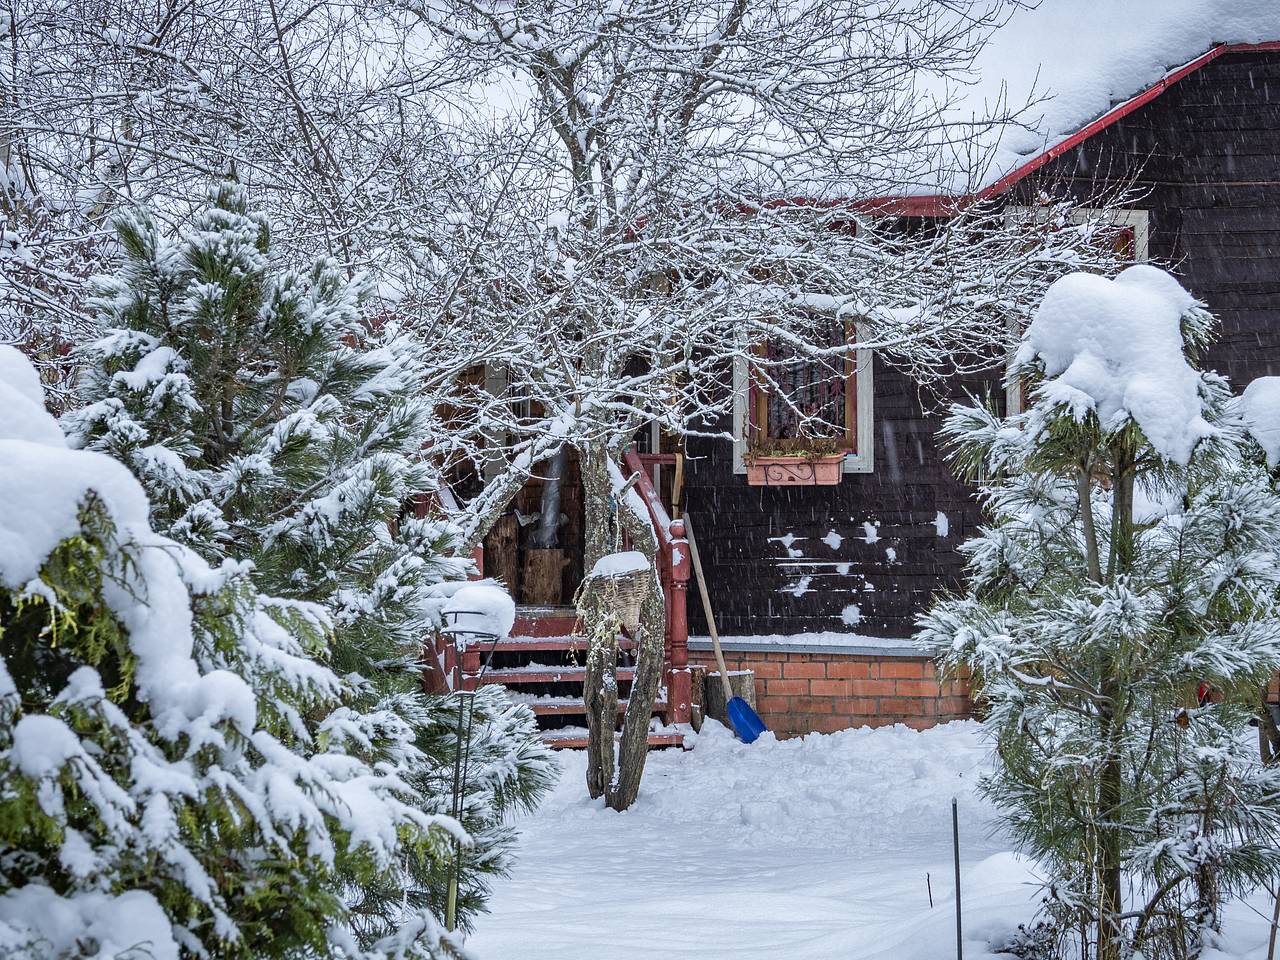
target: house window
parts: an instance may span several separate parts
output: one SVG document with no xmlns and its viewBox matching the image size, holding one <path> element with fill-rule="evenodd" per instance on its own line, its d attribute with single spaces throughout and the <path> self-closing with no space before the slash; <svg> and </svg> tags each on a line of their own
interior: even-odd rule
<svg viewBox="0 0 1280 960">
<path fill-rule="evenodd" d="M 1075 208 L 1068 212 L 1067 222 L 1078 225 L 1093 222 L 1100 224 L 1095 242 L 1109 245 L 1122 261 L 1140 263 L 1148 261 L 1149 214 L 1147 210 Z M 1039 223 L 1047 221 L 1051 211 L 1042 207 L 1014 207 L 1005 209 L 1005 222 L 1011 226 L 1021 223 Z M 1021 384 L 1014 384 L 1011 375 L 1012 352 L 1006 366 L 1005 390 L 1007 414 L 1021 413 L 1025 407 Z M 1018 320 L 1010 316 L 1010 325 L 1016 325 Z M 1021 330 L 1011 328 L 1011 332 L 1021 335 Z"/>
<path fill-rule="evenodd" d="M 793 450 L 797 456 L 830 447 L 846 454 L 842 467 L 844 473 L 872 472 L 872 351 L 860 349 L 833 359 L 795 357 L 785 346 L 773 342 L 757 353 L 769 361 L 753 371 L 745 359 L 736 361 L 734 371 L 734 472 L 745 474 L 747 449 L 767 449 L 783 456 Z M 840 345 L 838 337 L 857 334 L 852 325 L 844 335 L 840 324 L 833 324 L 831 347 Z"/>
<path fill-rule="evenodd" d="M 767 373 L 752 377 L 752 405 L 749 437 L 755 444 L 781 453 L 811 449 L 817 444 L 833 444 L 839 451 L 856 451 L 856 365 L 852 356 L 839 357 L 829 360 L 797 358 L 794 351 L 771 342 L 760 351 L 768 361 Z M 840 347 L 838 326 L 829 346 Z"/>
</svg>

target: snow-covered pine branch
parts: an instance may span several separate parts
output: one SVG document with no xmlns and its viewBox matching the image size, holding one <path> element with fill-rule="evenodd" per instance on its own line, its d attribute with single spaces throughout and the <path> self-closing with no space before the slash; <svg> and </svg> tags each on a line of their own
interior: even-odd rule
<svg viewBox="0 0 1280 960">
<path fill-rule="evenodd" d="M 962 548 L 969 558 L 969 595 L 942 601 L 920 620 L 922 638 L 938 645 L 949 667 L 973 671 L 988 713 L 986 724 L 1000 762 L 985 786 L 1023 847 L 1045 866 L 1057 936 L 1085 957 L 1118 958 L 1132 951 L 1154 956 L 1213 941 L 1225 899 L 1257 884 L 1272 885 L 1280 874 L 1276 804 L 1280 774 L 1246 746 L 1259 692 L 1280 668 L 1280 502 L 1245 435 L 1238 408 L 1221 376 L 1197 369 L 1191 359 L 1212 333 L 1213 318 L 1171 276 L 1151 266 L 1134 266 L 1114 278 L 1073 274 L 1051 286 L 1017 353 L 1015 372 L 1031 402 L 1026 412 L 1003 420 L 986 411 L 956 407 L 944 428 L 963 468 L 986 467 L 996 478 L 984 496 L 991 524 Z"/>
<path fill-rule="evenodd" d="M 78 957 L 88 943 L 106 956 L 144 950 L 157 960 L 192 955 L 280 956 L 294 949 L 321 956 L 442 957 L 461 953 L 424 910 L 407 910 L 382 941 L 356 946 L 359 923 L 349 907 L 350 882 L 400 885 L 407 851 L 440 857 L 457 837 L 470 842 L 455 820 L 422 810 L 402 773 L 405 736 L 395 717 L 356 713 L 343 704 L 354 691 L 323 663 L 331 621 L 322 606 L 259 594 L 245 565 L 229 561 L 213 568 L 189 549 L 152 531 L 146 494 L 125 466 L 99 453 L 69 449 L 48 413 L 35 369 L 14 349 L 0 346 L 0 442 L 6 461 L 24 465 L 0 475 L 5 508 L 0 535 L 0 766 L 6 786 L 0 871 L 0 946 L 7 957 Z"/>
<path fill-rule="evenodd" d="M 437 513 L 416 515 L 438 489 L 442 425 L 426 351 L 394 318 L 364 316 L 360 306 L 368 285 L 362 276 L 349 281 L 327 257 L 286 270 L 275 262 L 267 218 L 250 208 L 245 187 L 225 181 L 214 188 L 209 206 L 174 238 L 145 211 L 134 211 L 119 222 L 125 256 L 116 272 L 95 282 L 99 337 L 86 347 L 85 405 L 63 418 L 75 444 L 116 457 L 133 469 L 152 497 L 155 526 L 207 557 L 251 564 L 254 583 L 285 601 L 320 608 L 326 617 L 325 659 L 352 690 L 346 704 L 321 722 L 319 732 L 332 745 L 392 769 L 419 810 L 434 816 L 448 810 L 457 739 L 456 707 L 422 695 L 423 650 L 443 624 L 441 608 L 474 568 L 458 551 L 459 530 Z M 487 878 L 506 861 L 513 837 L 503 827 L 508 812 L 535 803 L 554 773 L 548 751 L 537 736 L 531 712 L 485 694 L 474 722 L 477 764 L 493 760 L 488 782 L 476 779 L 464 805 L 466 827 L 474 831 L 463 881 L 462 922 L 482 907 Z M 404 847 L 398 873 L 382 877 L 349 876 L 347 893 L 365 947 L 395 933 L 405 910 L 443 917 L 449 856 L 420 856 Z"/>
</svg>

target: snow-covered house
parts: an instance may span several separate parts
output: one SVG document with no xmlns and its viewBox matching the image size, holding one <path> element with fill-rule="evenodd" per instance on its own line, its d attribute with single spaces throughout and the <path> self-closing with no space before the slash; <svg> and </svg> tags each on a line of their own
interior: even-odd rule
<svg viewBox="0 0 1280 960">
<path fill-rule="evenodd" d="M 967 197 L 946 191 L 892 199 L 885 209 L 905 217 L 944 217 L 971 196 L 1001 202 L 1010 216 L 1025 215 L 1043 193 L 1068 194 L 1078 202 L 1129 185 L 1134 199 L 1110 216 L 1133 259 L 1166 265 L 1221 319 L 1220 337 L 1205 360 L 1241 389 L 1257 376 L 1280 373 L 1280 7 L 1273 3 L 1099 3 L 1049 1 L 1016 17 L 983 54 L 975 95 L 991 95 L 1003 84 L 1013 99 L 1035 84 L 1045 95 L 1038 124 L 993 144 L 993 165 Z M 796 731 L 896 720 L 926 725 L 964 710 L 959 691 L 936 684 L 930 667 L 902 654 L 915 616 L 935 592 L 957 584 L 962 562 L 956 550 L 981 521 L 969 485 L 952 476 L 935 440 L 940 404 L 925 409 L 914 383 L 873 361 L 850 374 L 849 452 L 836 485 L 753 485 L 744 461 L 746 405 L 754 402 L 767 424 L 768 400 L 743 393 L 734 446 L 693 440 L 685 466 L 685 506 L 697 525 L 732 666 L 755 668 L 762 715 L 780 729 Z M 693 638 L 694 660 L 706 662 L 706 643 Z M 993 370 L 992 389 L 1003 392 L 998 371 Z M 706 633 L 695 612 L 693 632 Z M 956 384 L 957 397 L 975 384 Z"/>
<path fill-rule="evenodd" d="M 1002 96 L 1012 103 L 1038 99 L 1024 128 L 1005 130 L 989 143 L 988 162 L 967 185 L 925 183 L 915 195 L 882 199 L 878 214 L 921 219 L 950 216 L 959 204 L 976 198 L 1001 203 L 1009 216 L 1026 216 L 1046 191 L 1081 202 L 1128 185 L 1133 199 L 1110 215 L 1128 255 L 1168 266 L 1221 320 L 1221 336 L 1206 361 L 1241 389 L 1257 376 L 1280 372 L 1280 6 L 1270 0 L 1046 0 L 1035 9 L 1020 11 L 980 56 L 968 102 L 974 110 Z M 690 438 L 680 465 L 683 510 L 694 520 L 730 667 L 754 669 L 761 715 L 784 734 L 901 721 L 922 727 L 968 713 L 964 688 L 937 678 L 930 661 L 910 644 L 914 618 L 936 592 L 958 584 L 962 561 L 957 549 L 981 521 L 971 486 L 953 476 L 935 440 L 943 404 L 925 399 L 906 377 L 866 357 L 837 389 L 817 380 L 795 384 L 823 403 L 838 394 L 846 428 L 845 457 L 822 479 L 810 463 L 751 465 L 744 460 L 749 429 L 771 430 L 786 411 L 738 377 L 733 443 Z M 701 610 L 688 602 L 688 661 L 711 663 Z M 668 719 L 687 717 L 679 673 L 687 655 L 678 636 L 668 686 Z M 671 490 L 675 452 L 663 449 L 643 458 L 664 494 Z M 987 384 L 1003 396 L 1003 371 L 993 370 Z M 957 398 L 976 387 L 968 381 L 954 385 Z M 555 628 L 523 621 L 532 633 Z"/>
</svg>

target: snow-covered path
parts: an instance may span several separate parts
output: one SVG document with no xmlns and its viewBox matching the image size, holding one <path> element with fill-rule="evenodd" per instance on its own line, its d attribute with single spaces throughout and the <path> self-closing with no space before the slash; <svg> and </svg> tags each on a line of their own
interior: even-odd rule
<svg viewBox="0 0 1280 960">
<path fill-rule="evenodd" d="M 1007 917 L 1014 902 L 1022 919 L 1034 910 L 1034 892 L 999 838 L 991 838 L 990 812 L 971 790 L 985 758 L 975 723 L 956 723 L 922 733 L 898 727 L 744 745 L 709 723 L 692 753 L 664 752 L 651 756 L 640 800 L 626 815 L 609 812 L 586 800 L 582 754 L 566 754 L 561 784 L 537 816 L 523 823 L 520 860 L 512 877 L 498 886 L 489 917 L 470 943 L 481 958 L 504 960 L 627 960 L 644 957 L 820 958 L 935 958 L 954 948 L 949 798 L 960 798 L 967 920 L 975 941 L 966 956 L 981 957 L 993 904 Z M 934 908 L 929 907 L 926 873 L 932 885 Z"/>
<path fill-rule="evenodd" d="M 959 797 L 967 960 L 1009 960 L 990 948 L 1035 912 L 1037 896 L 1027 869 L 992 830 L 992 811 L 972 791 L 986 759 L 975 722 L 961 722 L 922 732 L 896 727 L 743 745 L 709 723 L 692 753 L 668 751 L 651 755 L 639 802 L 625 815 L 607 811 L 586 799 L 582 753 L 563 754 L 564 772 L 558 787 L 536 816 L 521 823 L 522 841 L 514 874 L 497 885 L 490 915 L 469 943 L 480 960 L 641 960 L 935 960 L 955 955 L 949 799 Z M 1217 957 L 1264 958 L 1266 924 L 1244 904 L 1227 912 L 1234 951 Z M 934 907 L 929 906 L 926 873 L 932 885 Z"/>
</svg>

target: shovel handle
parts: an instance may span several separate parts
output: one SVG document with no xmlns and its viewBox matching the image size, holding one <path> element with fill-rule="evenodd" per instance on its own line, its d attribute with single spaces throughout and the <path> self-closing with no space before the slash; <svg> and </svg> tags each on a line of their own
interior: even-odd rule
<svg viewBox="0 0 1280 960">
<path fill-rule="evenodd" d="M 683 520 L 686 539 L 688 543 L 701 598 L 705 617 L 713 645 L 713 649 L 725 698 L 726 707 L 733 696 L 717 630 L 690 517 L 686 514 Z"/>
</svg>

